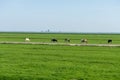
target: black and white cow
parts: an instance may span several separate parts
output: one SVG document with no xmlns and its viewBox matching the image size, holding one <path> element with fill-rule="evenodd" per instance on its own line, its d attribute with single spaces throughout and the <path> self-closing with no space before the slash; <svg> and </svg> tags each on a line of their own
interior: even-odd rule
<svg viewBox="0 0 120 80">
<path fill-rule="evenodd" d="M 88 40 L 86 39 L 81 39 L 81 43 L 88 43 Z"/>
<path fill-rule="evenodd" d="M 66 38 L 63 40 L 66 42 L 70 42 L 70 39 Z"/>
</svg>

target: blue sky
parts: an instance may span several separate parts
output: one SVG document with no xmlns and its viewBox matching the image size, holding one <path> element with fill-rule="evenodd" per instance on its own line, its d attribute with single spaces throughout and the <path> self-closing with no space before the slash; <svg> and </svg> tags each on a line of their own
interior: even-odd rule
<svg viewBox="0 0 120 80">
<path fill-rule="evenodd" d="M 21 31 L 36 32 L 47 31 L 48 29 L 53 32 L 55 31 L 66 32 L 114 32 L 119 33 L 120 31 L 120 1 L 118 0 L 0 0 L 0 31 Z"/>
</svg>

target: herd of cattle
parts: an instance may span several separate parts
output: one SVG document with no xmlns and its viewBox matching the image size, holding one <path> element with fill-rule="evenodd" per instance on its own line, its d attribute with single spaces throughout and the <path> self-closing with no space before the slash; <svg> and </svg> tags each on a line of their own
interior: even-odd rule
<svg viewBox="0 0 120 80">
<path fill-rule="evenodd" d="M 88 43 L 88 40 L 86 39 L 81 39 L 80 42 L 83 43 Z M 66 42 L 70 42 L 72 40 L 65 38 L 64 41 Z M 51 42 L 58 42 L 58 40 L 56 39 L 51 39 Z M 109 43 L 112 43 L 112 40 L 110 39 L 106 41 Z"/>
<path fill-rule="evenodd" d="M 82 43 L 86 43 L 87 45 L 88 41 L 87 39 L 81 39 L 80 42 Z M 58 40 L 54 38 L 50 40 L 52 41 L 50 42 L 58 42 Z M 64 39 L 65 42 L 69 42 L 69 44 L 71 40 L 67 38 Z M 25 38 L 26 43 L 27 42 L 31 40 L 29 38 Z M 112 43 L 112 40 L 110 39 L 106 41 L 108 42 L 106 43 Z"/>
</svg>

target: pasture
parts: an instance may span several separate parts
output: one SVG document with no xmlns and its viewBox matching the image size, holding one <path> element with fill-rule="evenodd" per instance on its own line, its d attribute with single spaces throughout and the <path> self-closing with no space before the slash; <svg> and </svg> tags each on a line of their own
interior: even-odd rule
<svg viewBox="0 0 120 80">
<path fill-rule="evenodd" d="M 58 43 L 65 43 L 64 39 L 67 38 L 68 38 L 72 41 L 70 42 L 73 43 L 80 44 L 80 40 L 86 38 L 88 39 L 88 44 L 107 44 L 107 40 L 110 39 L 114 40 L 113 41 L 113 44 L 120 44 L 120 34 L 81 34 L 77 33 L 79 34 L 75 33 L 77 34 L 73 33 L 63 33 L 59 34 L 55 33 L 17 33 L 13 32 L 12 34 L 12 32 L 6 33 L 3 32 L 3 34 L 1 31 L 0 36 L 0 42 L 6 41 L 13 42 L 24 42 L 25 40 L 25 38 L 30 38 L 31 42 L 39 42 L 46 43 L 50 43 L 52 38 L 56 38 L 58 41 Z"/>
<path fill-rule="evenodd" d="M 27 44 L 0 44 L 0 80 L 119 80 L 120 78 L 120 62 L 119 64 L 120 58 L 120 47 L 104 47 L 84 46 L 72 46 L 52 45 L 41 45 L 35 44 L 37 45 Z M 113 44 L 120 44 L 120 41 L 119 34 L 49 34 L 29 33 L 0 33 L 0 42 L 6 41 L 9 42 L 24 42 L 25 37 L 29 37 L 31 40 L 31 42 L 36 42 L 51 43 L 50 39 L 52 38 L 56 38 L 60 41 L 57 43 L 66 43 L 62 40 L 65 38 L 69 38 L 71 39 L 71 43 L 78 43 L 79 45 L 81 37 L 82 38 L 87 38 L 88 40 L 88 44 L 107 44 L 107 39 L 112 39 L 113 41 L 112 45 Z"/>
</svg>

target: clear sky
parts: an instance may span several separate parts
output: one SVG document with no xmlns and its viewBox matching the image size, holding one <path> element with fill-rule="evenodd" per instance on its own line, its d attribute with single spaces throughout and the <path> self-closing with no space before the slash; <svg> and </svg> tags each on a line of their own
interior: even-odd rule
<svg viewBox="0 0 120 80">
<path fill-rule="evenodd" d="M 31 31 L 36 32 L 47 31 L 48 29 L 51 31 L 70 32 L 115 32 L 119 33 L 120 31 L 120 0 L 0 0 L 0 31 Z"/>
</svg>

